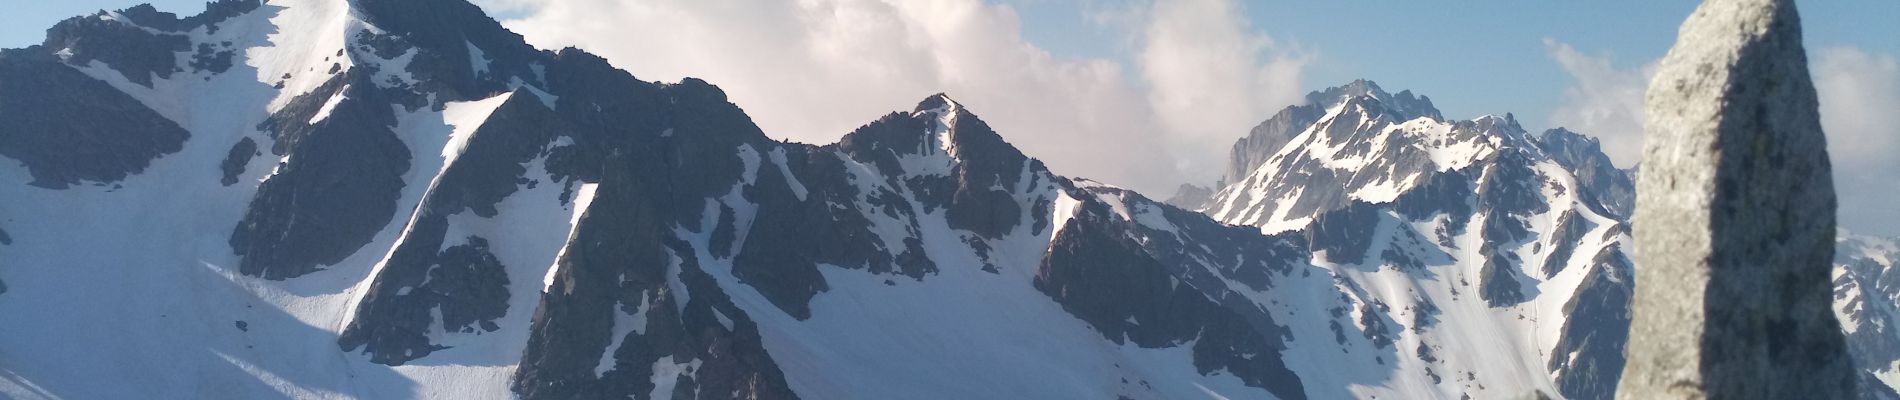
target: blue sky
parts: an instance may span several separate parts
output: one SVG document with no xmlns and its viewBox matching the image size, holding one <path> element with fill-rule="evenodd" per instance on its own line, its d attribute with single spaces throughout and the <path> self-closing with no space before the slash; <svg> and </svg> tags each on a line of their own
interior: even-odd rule
<svg viewBox="0 0 1900 400">
<path fill-rule="evenodd" d="M 1316 54 L 1304 82 L 1309 90 L 1336 85 L 1360 78 L 1373 79 L 1389 90 L 1409 89 L 1428 95 L 1453 119 L 1512 112 L 1530 128 L 1546 127 L 1546 113 L 1556 107 L 1570 78 L 1549 55 L 1543 40 L 1549 38 L 1572 45 L 1585 53 L 1608 57 L 1618 68 L 1635 68 L 1662 57 L 1673 43 L 1677 28 L 1699 2 L 1678 0 L 1561 2 L 1488 0 L 1447 2 L 1417 1 L 1272 1 L 1243 2 L 1244 13 L 1252 27 L 1282 42 L 1291 43 Z M 1807 47 L 1853 46 L 1886 54 L 1900 54 L 1900 1 L 1886 0 L 1799 1 Z M 1073 1 L 1037 0 L 1004 0 L 1024 15 L 1023 36 L 1057 54 L 1097 57 L 1128 57 L 1127 48 L 1101 38 L 1113 35 L 1109 28 L 1092 25 Z"/>
<path fill-rule="evenodd" d="M 905 109 L 928 94 L 944 92 L 969 106 L 1014 144 L 1066 175 L 1092 178 L 1164 197 L 1182 182 L 1208 183 L 1218 178 L 1228 147 L 1250 127 L 1308 91 L 1367 77 L 1394 91 L 1406 88 L 1431 97 L 1450 119 L 1511 112 L 1531 131 L 1562 125 L 1604 139 L 1606 151 L 1624 167 L 1639 154 L 1641 99 L 1649 68 L 1674 42 L 1676 29 L 1698 2 L 1676 0 L 1568 2 L 1515 1 L 965 0 L 474 0 L 540 47 L 578 46 L 604 56 L 643 79 L 665 81 L 697 76 L 719 85 L 771 136 L 823 144 L 890 110 Z M 1900 236 L 1900 156 L 1900 26 L 1900 0 L 1800 0 L 1804 28 L 1842 194 L 1843 222 L 1852 229 Z M 115 0 L 6 0 L 10 14 L 0 24 L 0 47 L 20 47 L 39 42 L 46 28 L 64 18 L 132 4 Z M 203 0 L 152 0 L 162 10 L 191 14 L 203 10 Z"/>
<path fill-rule="evenodd" d="M 1605 55 L 1619 68 L 1633 68 L 1661 57 L 1673 41 L 1676 28 L 1698 2 L 1686 1 L 1538 2 L 1495 0 L 1448 2 L 1394 1 L 1244 1 L 1245 17 L 1255 30 L 1315 55 L 1303 83 L 1309 91 L 1367 77 L 1392 90 L 1409 89 L 1431 96 L 1448 117 L 1463 118 L 1511 112 L 1532 128 L 1546 127 L 1548 111 L 1557 107 L 1569 76 L 1548 56 L 1544 38 L 1559 40 L 1591 55 Z M 1112 28 L 1090 20 L 1089 12 L 1102 4 L 1099 0 L 999 0 L 1020 12 L 1024 38 L 1058 56 L 1126 59 L 1132 54 L 1118 42 Z M 1808 47 L 1851 46 L 1886 54 L 1900 54 L 1900 1 L 1884 0 L 1800 1 Z M 24 3 L 7 7 L 13 16 L 0 26 L 0 47 L 19 47 L 40 42 L 46 28 L 64 18 L 137 3 L 115 0 L 17 1 Z M 202 11 L 204 0 L 148 0 L 160 9 L 185 14 Z"/>
</svg>

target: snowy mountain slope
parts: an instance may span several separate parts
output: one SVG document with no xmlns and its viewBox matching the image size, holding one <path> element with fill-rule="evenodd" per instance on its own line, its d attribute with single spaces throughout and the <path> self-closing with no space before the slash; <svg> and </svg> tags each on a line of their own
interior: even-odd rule
<svg viewBox="0 0 1900 400">
<path fill-rule="evenodd" d="M 1631 287 L 1627 227 L 1603 200 L 1616 196 L 1601 187 L 1627 184 L 1627 178 L 1600 183 L 1596 174 L 1580 178 L 1573 160 L 1597 161 L 1587 139 L 1563 131 L 1530 136 L 1509 116 L 1447 121 L 1421 97 L 1388 94 L 1369 81 L 1309 94 L 1310 104 L 1289 108 L 1268 121 L 1236 146 L 1235 169 L 1253 164 L 1244 174 L 1230 176 L 1202 211 L 1225 222 L 1253 226 L 1265 232 L 1300 232 L 1307 237 L 1315 260 L 1350 298 L 1351 311 L 1360 328 L 1399 355 L 1394 376 L 1382 381 L 1353 382 L 1355 396 L 1443 397 L 1507 397 L 1538 391 L 1574 398 L 1608 398 L 1620 371 Z M 1586 166 L 1609 168 L 1603 175 L 1621 174 L 1604 161 Z M 1270 150 L 1251 145 L 1269 141 L 1284 145 Z"/>
<path fill-rule="evenodd" d="M 645 83 L 580 50 L 537 51 L 461 0 L 221 0 L 203 15 L 181 18 L 145 6 L 75 18 L 55 26 L 44 45 L 0 52 L 0 157 L 0 224 L 0 394 L 17 398 L 657 398 L 1335 398 L 1350 395 L 1343 382 L 1374 382 L 1378 371 L 1329 371 L 1338 356 L 1317 343 L 1371 347 L 1348 303 L 1326 270 L 1311 265 L 1305 237 L 1230 226 L 1110 186 L 1060 177 L 1011 146 L 970 110 L 942 95 L 866 125 L 830 146 L 771 141 L 715 87 L 692 78 L 676 84 Z M 1396 361 L 1391 352 L 1366 351 L 1362 356 Z"/>
<path fill-rule="evenodd" d="M 1627 216 L 1634 203 L 1634 169 L 1616 169 L 1594 138 L 1559 128 L 1528 135 L 1508 116 L 1449 122 L 1408 94 L 1389 95 L 1367 80 L 1309 95 L 1309 103 L 1280 112 L 1235 145 L 1234 169 L 1252 165 L 1244 174 L 1230 175 L 1201 211 L 1227 222 L 1253 226 L 1265 232 L 1295 232 L 1308 238 L 1314 264 L 1334 278 L 1362 331 L 1403 355 L 1390 378 L 1344 383 L 1358 397 L 1508 397 L 1536 390 L 1569 398 L 1606 398 L 1613 394 L 1622 366 L 1633 286 Z M 1865 399 L 1900 398 L 1893 390 L 1899 335 L 1887 327 L 1900 323 L 1900 297 L 1889 271 L 1900 255 L 1893 240 L 1844 234 L 1837 252 L 1836 307 L 1864 376 Z M 1296 365 L 1294 370 L 1315 387 L 1339 385 Z M 1381 363 L 1341 360 L 1325 369 L 1373 368 Z M 1310 350 L 1296 341 L 1287 353 L 1296 359 Z M 1279 148 L 1260 147 L 1259 143 L 1281 143 Z"/>
<path fill-rule="evenodd" d="M 1843 232 L 1837 243 L 1835 262 L 1835 311 L 1847 336 L 1850 352 L 1863 372 L 1863 397 L 1870 399 L 1895 399 L 1900 397 L 1892 388 L 1900 381 L 1900 371 L 1895 371 L 1900 359 L 1900 310 L 1900 286 L 1894 285 L 1900 277 L 1893 273 L 1896 261 L 1900 261 L 1900 242 L 1892 238 L 1869 237 Z"/>
</svg>

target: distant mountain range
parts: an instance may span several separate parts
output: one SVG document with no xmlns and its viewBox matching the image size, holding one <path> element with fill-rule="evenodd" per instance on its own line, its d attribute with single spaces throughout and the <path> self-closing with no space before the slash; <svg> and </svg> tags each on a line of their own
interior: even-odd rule
<svg viewBox="0 0 1900 400">
<path fill-rule="evenodd" d="M 0 233 L 0 398 L 1086 398 L 1496 398 L 1540 394 L 1581 399 L 1609 398 L 1622 368 L 1633 281 L 1627 218 L 1634 202 L 1632 172 L 1613 166 L 1593 138 L 1560 129 L 1528 134 L 1510 115 L 1449 121 L 1423 95 L 1389 93 L 1367 80 L 1321 91 L 1269 118 L 1235 145 L 1230 165 L 1217 188 L 1188 187 L 1166 203 L 1109 184 L 1065 177 L 1011 145 L 972 109 L 941 93 L 868 123 L 831 145 L 774 141 L 708 82 L 647 83 L 580 49 L 537 50 L 464 0 L 218 0 L 201 15 L 182 17 L 142 6 L 70 19 L 51 28 L 43 45 L 0 51 L 0 158 Z M 1888 279 L 1900 247 L 1888 239 L 1848 237 L 1839 256 L 1837 308 L 1869 382 L 1898 383 L 1900 278 Z M 1870 398 L 1898 398 L 1884 385 L 1869 385 Z"/>
</svg>

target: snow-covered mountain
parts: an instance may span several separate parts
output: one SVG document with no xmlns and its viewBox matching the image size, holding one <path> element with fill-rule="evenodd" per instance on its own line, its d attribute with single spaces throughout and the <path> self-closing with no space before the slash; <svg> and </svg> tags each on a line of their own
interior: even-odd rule
<svg viewBox="0 0 1900 400">
<path fill-rule="evenodd" d="M 1632 284 L 1626 218 L 1633 202 L 1632 171 L 1612 166 L 1593 139 L 1561 129 L 1529 134 L 1509 116 L 1448 121 L 1424 96 L 1388 93 L 1366 80 L 1319 92 L 1265 121 L 1238 144 L 1222 185 L 1162 202 L 1102 183 L 1064 177 L 1009 144 L 972 109 L 941 94 L 883 116 L 825 146 L 774 141 L 708 82 L 647 83 L 580 49 L 537 50 L 463 0 L 218 0 L 202 15 L 181 17 L 144 6 L 64 20 L 40 46 L 0 51 L 0 180 L 0 398 L 1078 398 L 1505 398 L 1537 393 L 1583 399 L 1608 398 L 1620 374 Z M 1889 273 L 1900 248 L 1888 239 L 1843 239 L 1838 308 L 1869 381 L 1898 382 L 1900 288 Z"/>
<path fill-rule="evenodd" d="M 1231 170 L 1203 211 L 1221 221 L 1257 227 L 1265 233 L 1298 232 L 1307 237 L 1314 259 L 1343 294 L 1354 324 L 1346 328 L 1372 339 L 1364 343 L 1342 343 L 1341 369 L 1392 369 L 1384 380 L 1333 382 L 1355 388 L 1354 396 L 1496 398 L 1539 392 L 1583 399 L 1608 398 L 1621 371 L 1633 284 L 1627 225 L 1618 217 L 1627 211 L 1628 176 L 1608 164 L 1593 140 L 1561 129 L 1530 135 L 1510 116 L 1446 120 L 1427 98 L 1404 92 L 1394 95 L 1364 80 L 1308 95 L 1308 103 L 1278 112 L 1235 146 Z"/>
<path fill-rule="evenodd" d="M 1895 272 L 1896 262 L 1900 262 L 1900 239 L 1863 236 L 1843 232 L 1838 242 L 1835 260 L 1835 312 L 1845 331 L 1850 353 L 1863 373 L 1862 390 L 1866 399 L 1900 399 L 1900 394 L 1893 389 L 1900 380 L 1900 273 Z"/>
<path fill-rule="evenodd" d="M 1444 119 L 1425 97 L 1403 92 L 1393 95 L 1364 80 L 1309 94 L 1307 103 L 1282 110 L 1235 144 L 1228 174 L 1210 197 L 1188 185 L 1170 202 L 1196 208 L 1225 222 L 1253 226 L 1269 234 L 1297 233 L 1307 237 L 1314 264 L 1327 272 L 1348 298 L 1359 332 L 1385 337 L 1368 347 L 1342 343 L 1348 353 L 1390 347 L 1407 357 L 1398 361 L 1390 378 L 1379 382 L 1308 382 L 1310 385 L 1351 385 L 1355 397 L 1505 397 L 1535 391 L 1576 399 L 1610 398 L 1622 368 L 1633 286 L 1628 217 L 1634 205 L 1634 170 L 1614 167 L 1596 139 L 1560 128 L 1527 134 L 1510 115 L 1461 121 Z M 1889 274 L 1900 252 L 1893 240 L 1844 234 L 1837 252 L 1837 310 L 1864 375 L 1865 399 L 1900 399 L 1891 389 L 1900 379 L 1900 317 L 1900 274 Z M 1344 368 L 1381 368 L 1387 360 L 1344 357 L 1334 360 Z M 1287 352 L 1296 356 L 1307 350 L 1296 345 Z M 1290 322 L 1296 333 L 1306 322 Z"/>
<path fill-rule="evenodd" d="M 1339 398 L 1349 393 L 1334 376 L 1369 381 L 1383 371 L 1333 371 L 1333 351 L 1291 351 L 1369 338 L 1290 325 L 1355 326 L 1326 270 L 1311 266 L 1304 236 L 1229 226 L 1112 186 L 1058 176 L 1007 143 L 971 110 L 941 94 L 872 121 L 835 144 L 820 146 L 773 141 L 716 87 L 692 78 L 672 85 L 641 81 L 582 49 L 536 50 L 462 0 L 220 0 L 201 15 L 180 18 L 145 6 L 70 19 L 53 28 L 43 45 L 0 52 L 0 157 L 0 283 L 0 394 L 14 398 L 1132 398 Z"/>
</svg>

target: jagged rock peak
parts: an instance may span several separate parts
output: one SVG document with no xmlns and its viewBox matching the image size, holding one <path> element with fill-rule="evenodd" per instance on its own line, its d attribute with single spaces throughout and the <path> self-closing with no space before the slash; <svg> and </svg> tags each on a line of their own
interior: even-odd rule
<svg viewBox="0 0 1900 400">
<path fill-rule="evenodd" d="M 1235 182 L 1250 173 L 1308 127 L 1319 121 L 1331 109 L 1355 101 L 1366 104 L 1370 112 L 1387 116 L 1395 123 L 1423 117 L 1442 121 L 1443 117 L 1426 96 L 1416 96 L 1407 89 L 1395 95 L 1389 93 L 1370 80 L 1360 79 L 1346 84 L 1308 93 L 1305 104 L 1289 106 L 1252 128 L 1248 135 L 1237 141 L 1230 152 L 1228 167 L 1216 187 Z"/>
<path fill-rule="evenodd" d="M 886 125 L 892 123 L 891 118 L 902 116 L 916 126 L 906 126 L 904 135 L 923 135 L 919 149 L 925 153 L 941 149 L 954 159 L 965 162 L 973 158 L 980 159 L 1000 158 L 1013 160 L 1027 158 L 1021 152 L 995 132 L 988 124 L 962 104 L 942 92 L 928 96 L 920 101 L 909 115 L 893 114 L 860 128 L 860 132 L 875 125 Z M 858 131 L 854 133 L 848 136 L 858 136 Z"/>
<path fill-rule="evenodd" d="M 170 32 L 183 32 L 205 26 L 212 26 L 227 19 L 256 9 L 262 5 L 262 0 L 214 0 L 206 3 L 206 11 L 200 14 L 181 18 L 174 13 L 159 11 L 149 3 L 141 4 L 112 13 L 104 11 L 94 14 L 93 18 L 114 17 L 124 17 L 131 23 L 152 29 Z"/>
<path fill-rule="evenodd" d="M 1419 117 L 1429 117 L 1436 120 L 1444 120 L 1442 114 L 1432 103 L 1428 96 L 1415 95 L 1409 90 L 1402 90 L 1396 94 L 1388 93 L 1372 80 L 1358 79 L 1344 85 L 1311 92 L 1306 97 L 1307 103 L 1319 105 L 1323 108 L 1331 108 L 1355 97 L 1371 97 L 1377 99 L 1398 114 L 1404 117 L 1399 120 L 1407 120 Z"/>
<path fill-rule="evenodd" d="M 1462 125 L 1468 124 L 1485 133 L 1500 135 L 1510 138 L 1530 139 L 1527 132 L 1515 118 L 1513 113 L 1507 113 L 1502 116 L 1486 115 L 1467 121 L 1460 121 L 1454 125 Z"/>
<path fill-rule="evenodd" d="M 1570 130 L 1565 127 L 1556 127 L 1548 129 L 1533 136 L 1533 138 L 1543 143 L 1558 142 L 1581 144 L 1595 146 L 1600 146 L 1600 140 L 1593 136 L 1587 135 Z"/>
<path fill-rule="evenodd" d="M 946 93 L 938 93 L 927 97 L 924 100 L 920 101 L 913 111 L 918 113 L 927 112 L 956 112 L 962 108 L 961 104 L 952 99 Z"/>
<path fill-rule="evenodd" d="M 1212 198 L 1214 194 L 1213 189 L 1193 184 L 1184 183 L 1177 188 L 1176 192 L 1172 197 L 1165 201 L 1165 203 L 1188 210 L 1198 210 L 1207 204 Z"/>
<path fill-rule="evenodd" d="M 1627 219 L 1635 203 L 1634 182 L 1634 170 L 1618 169 L 1608 155 L 1602 152 L 1601 143 L 1598 138 L 1571 131 L 1560 127 L 1532 135 L 1531 139 L 1544 153 L 1561 166 L 1571 171 L 1585 189 L 1584 195 L 1592 200 L 1586 203 L 1602 212 L 1620 219 Z"/>
</svg>

